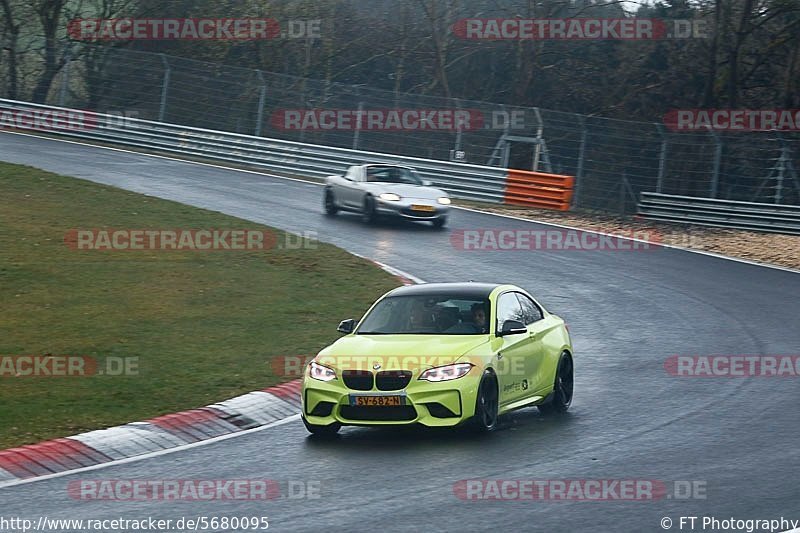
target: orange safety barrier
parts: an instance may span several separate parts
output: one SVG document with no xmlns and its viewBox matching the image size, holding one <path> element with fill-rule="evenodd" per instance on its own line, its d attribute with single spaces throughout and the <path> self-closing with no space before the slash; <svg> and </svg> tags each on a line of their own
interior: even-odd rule
<svg viewBox="0 0 800 533">
<path fill-rule="evenodd" d="M 518 205 L 565 211 L 569 210 L 574 188 L 574 177 L 570 176 L 519 170 L 509 168 L 507 176 L 504 203 L 511 205 Z"/>
</svg>

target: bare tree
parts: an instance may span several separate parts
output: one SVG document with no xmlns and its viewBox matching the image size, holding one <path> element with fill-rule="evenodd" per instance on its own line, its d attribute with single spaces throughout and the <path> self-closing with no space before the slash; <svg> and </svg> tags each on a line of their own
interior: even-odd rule
<svg viewBox="0 0 800 533">
<path fill-rule="evenodd" d="M 8 57 L 8 66 L 7 70 L 8 80 L 8 97 L 12 99 L 17 99 L 19 94 L 18 51 L 18 46 L 20 31 L 20 23 L 16 22 L 14 11 L 10 0 L 0 0 L 0 6 L 2 9 L 2 25 L 3 31 L 2 50 L 6 52 Z"/>
</svg>

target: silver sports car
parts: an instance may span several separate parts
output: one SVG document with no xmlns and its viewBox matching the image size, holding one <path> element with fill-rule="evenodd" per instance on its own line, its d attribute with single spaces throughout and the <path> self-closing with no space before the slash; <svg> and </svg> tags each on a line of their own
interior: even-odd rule
<svg viewBox="0 0 800 533">
<path fill-rule="evenodd" d="M 409 220 L 431 221 L 434 227 L 440 228 L 445 225 L 451 202 L 447 193 L 422 180 L 413 168 L 387 164 L 351 165 L 345 175 L 330 176 L 325 180 L 324 201 L 325 212 L 329 215 L 334 215 L 340 210 L 357 212 L 361 213 L 364 221 L 371 224 L 380 215 L 398 216 Z"/>
</svg>

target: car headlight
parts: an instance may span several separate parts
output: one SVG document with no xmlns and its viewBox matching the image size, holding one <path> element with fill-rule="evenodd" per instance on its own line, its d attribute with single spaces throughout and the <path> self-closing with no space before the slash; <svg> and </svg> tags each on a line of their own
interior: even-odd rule
<svg viewBox="0 0 800 533">
<path fill-rule="evenodd" d="M 452 203 L 451 202 L 450 198 L 446 197 L 441 197 L 437 200 L 439 204 L 445 205 L 449 205 Z"/>
<path fill-rule="evenodd" d="M 398 201 L 401 199 L 400 196 L 394 193 L 383 193 L 379 195 L 379 198 L 386 201 Z"/>
<path fill-rule="evenodd" d="M 467 363 L 458 363 L 460 364 L 455 364 L 431 368 L 425 371 L 420 375 L 419 379 L 434 382 L 438 382 L 452 380 L 460 378 L 466 375 L 474 365 Z"/>
<path fill-rule="evenodd" d="M 309 377 L 322 381 L 330 381 L 336 379 L 336 374 L 334 370 L 328 367 L 324 366 L 312 361 L 309 365 Z"/>
</svg>

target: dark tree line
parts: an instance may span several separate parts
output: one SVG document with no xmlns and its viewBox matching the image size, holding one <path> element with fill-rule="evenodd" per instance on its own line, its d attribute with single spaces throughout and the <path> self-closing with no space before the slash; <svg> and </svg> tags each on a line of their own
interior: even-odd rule
<svg viewBox="0 0 800 533">
<path fill-rule="evenodd" d="M 420 94 L 488 101 L 639 120 L 658 120 L 668 109 L 701 107 L 800 108 L 800 0 L 672 0 L 643 5 L 634 14 L 639 17 L 703 20 L 710 35 L 706 38 L 638 41 L 470 41 L 457 37 L 451 29 L 456 20 L 471 17 L 507 17 L 540 18 L 581 17 L 614 18 L 629 17 L 632 4 L 615 1 L 503 0 L 178 0 L 167 3 L 160 0 L 0 0 L 0 88 L 7 97 L 45 101 L 66 61 L 79 54 L 89 72 L 100 72 L 109 67 L 105 55 L 110 48 L 128 48 L 318 79 L 324 82 L 363 85 L 393 91 L 398 95 Z M 66 33 L 67 22 L 75 18 L 131 17 L 271 17 L 280 21 L 322 19 L 322 38 L 312 40 L 228 41 L 145 41 L 105 43 L 92 46 L 71 46 Z M 89 101 L 99 98 L 103 88 L 88 84 Z"/>
</svg>

